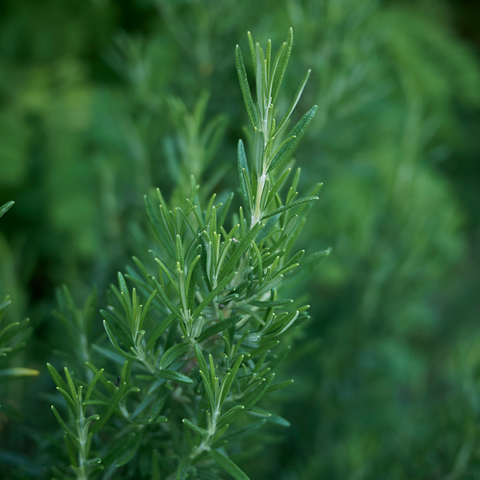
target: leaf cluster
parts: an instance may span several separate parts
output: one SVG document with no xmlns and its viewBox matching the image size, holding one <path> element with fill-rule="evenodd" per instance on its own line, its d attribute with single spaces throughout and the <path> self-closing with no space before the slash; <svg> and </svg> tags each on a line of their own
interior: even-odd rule
<svg viewBox="0 0 480 480">
<path fill-rule="evenodd" d="M 151 459 L 154 471 L 170 472 L 178 480 L 188 478 L 213 478 L 223 470 L 236 479 L 248 478 L 230 456 L 246 437 L 268 422 L 288 427 L 288 421 L 257 406 L 264 396 L 288 386 L 292 381 L 274 382 L 276 370 L 290 352 L 290 345 L 281 342 L 288 331 L 309 321 L 308 307 L 283 294 L 284 278 L 294 278 L 303 263 L 319 259 L 329 252 L 321 252 L 305 257 L 303 250 L 295 251 L 294 245 L 305 224 L 307 214 L 321 185 L 314 187 L 308 196 L 298 198 L 299 168 L 287 184 L 292 168 L 280 169 L 313 119 L 315 107 L 306 113 L 282 143 L 279 136 L 297 104 L 308 78 L 307 74 L 283 119 L 276 126 L 273 111 L 293 44 L 292 30 L 272 63 L 270 41 L 265 52 L 248 35 L 257 83 L 257 103 L 253 103 L 240 50 L 236 49 L 237 70 L 249 117 L 252 124 L 252 161 L 248 162 L 243 142 L 238 144 L 238 165 L 243 205 L 233 214 L 233 192 L 221 203 L 216 203 L 216 194 L 204 202 L 193 175 L 190 180 L 190 192 L 184 204 L 167 202 L 159 188 L 155 198 L 144 196 L 146 212 L 156 242 L 149 265 L 134 256 L 135 267 L 127 267 L 127 274 L 118 273 L 118 286 L 111 285 L 108 307 L 102 310 L 103 324 L 112 348 L 96 344 L 93 348 L 122 371 L 116 380 L 87 361 L 92 377 L 86 384 L 65 368 L 66 383 L 51 365 L 49 370 L 68 407 L 69 424 L 52 408 L 65 433 L 65 439 L 73 470 L 79 478 L 93 478 L 104 468 L 106 478 L 150 446 L 156 449 Z M 63 314 L 56 315 L 81 342 L 89 335 L 88 306 L 81 310 L 75 308 L 68 292 L 64 289 L 63 298 L 70 320 Z M 107 434 L 119 441 L 115 446 L 98 441 L 94 453 L 92 439 Z"/>
</svg>

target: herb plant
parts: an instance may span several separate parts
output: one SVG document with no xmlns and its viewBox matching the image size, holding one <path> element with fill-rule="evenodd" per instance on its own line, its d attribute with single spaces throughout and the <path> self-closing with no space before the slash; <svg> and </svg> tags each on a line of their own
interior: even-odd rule
<svg viewBox="0 0 480 480">
<path fill-rule="evenodd" d="M 263 49 L 248 35 L 250 52 L 255 74 L 256 102 L 252 96 L 240 47 L 236 46 L 235 59 L 242 94 L 252 128 L 247 137 L 250 147 L 249 156 L 241 139 L 238 144 L 238 171 L 242 204 L 236 213 L 230 214 L 234 198 L 233 192 L 220 204 L 214 194 L 204 205 L 193 175 L 190 181 L 190 193 L 184 204 L 169 205 L 158 188 L 156 192 L 159 207 L 155 208 L 149 196 L 144 196 L 147 215 L 157 242 L 152 254 L 156 268 L 149 267 L 134 256 L 135 267 L 118 274 L 118 287 L 111 286 L 108 307 L 101 311 L 104 327 L 111 344 L 110 348 L 96 344 L 87 346 L 91 323 L 88 319 L 92 301 L 82 310 L 76 309 L 68 291 L 64 289 L 60 297 L 63 307 L 57 315 L 80 346 L 72 355 L 77 357 L 74 371 L 64 368 L 65 380 L 51 364 L 47 366 L 67 406 L 67 413 L 60 413 L 54 405 L 52 410 L 65 432 L 64 437 L 72 468 L 78 480 L 94 478 L 104 469 L 104 478 L 114 478 L 118 468 L 122 468 L 122 478 L 138 478 L 151 470 L 152 478 L 185 478 L 216 479 L 224 472 L 237 479 L 248 479 L 235 461 L 244 450 L 243 439 L 268 422 L 282 426 L 289 425 L 286 420 L 263 409 L 264 397 L 291 384 L 292 380 L 275 382 L 276 371 L 290 350 L 287 333 L 308 320 L 307 305 L 300 305 L 288 296 L 291 285 L 283 289 L 285 276 L 293 277 L 301 263 L 317 260 L 329 252 L 319 252 L 304 258 L 304 251 L 294 251 L 294 244 L 305 223 L 305 217 L 322 185 L 316 185 L 307 196 L 298 197 L 299 168 L 284 192 L 291 169 L 285 165 L 314 117 L 317 107 L 312 107 L 286 135 L 287 126 L 309 77 L 307 73 L 281 121 L 275 121 L 275 105 L 293 46 L 292 29 L 273 59 L 271 42 Z M 90 361 L 89 348 L 94 349 L 112 362 L 109 369 L 98 368 Z M 58 469 L 55 478 L 69 474 Z"/>
<path fill-rule="evenodd" d="M 294 343 L 283 373 L 277 369 L 275 382 L 294 377 L 295 385 L 264 396 L 255 406 L 287 418 L 295 428 L 282 428 L 269 422 L 239 442 L 229 442 L 224 452 L 253 479 L 405 480 L 480 478 L 480 450 L 478 446 L 480 335 L 478 318 L 480 193 L 480 106 L 477 18 L 465 2 L 417 2 L 365 0 L 309 0 L 194 2 L 187 0 L 147 0 L 140 2 L 75 2 L 6 0 L 0 21 L 4 41 L 0 43 L 0 205 L 14 199 L 17 204 L 0 219 L 0 304 L 10 295 L 0 329 L 29 317 L 34 332 L 24 349 L 0 358 L 2 370 L 25 366 L 41 371 L 38 377 L 0 383 L 0 476 L 1 480 L 50 479 L 53 465 L 60 470 L 54 477 L 75 476 L 70 461 L 51 403 L 73 431 L 77 426 L 44 366 L 50 361 L 64 378 L 63 367 L 84 384 L 83 395 L 95 374 L 85 362 L 104 369 L 105 377 L 115 385 L 124 362 L 111 346 L 98 312 L 116 300 L 106 300 L 108 285 L 134 254 L 154 274 L 149 248 L 164 256 L 164 248 L 155 244 L 143 212 L 143 194 L 158 186 L 170 206 L 184 207 L 193 173 L 203 209 L 216 191 L 215 203 L 225 203 L 230 191 L 236 191 L 230 210 L 237 212 L 242 199 L 233 169 L 238 138 L 244 140 L 248 161 L 252 162 L 252 134 L 241 133 L 244 113 L 232 51 L 241 31 L 268 32 L 277 48 L 291 24 L 295 33 L 295 50 L 275 105 L 282 114 L 307 68 L 312 68 L 307 89 L 291 118 L 298 119 L 314 102 L 320 106 L 298 158 L 302 167 L 299 193 L 314 179 L 334 179 L 322 193 L 321 222 L 309 217 L 297 245 L 311 252 L 334 245 L 336 255 L 301 286 L 302 294 L 318 297 L 308 312 L 315 320 L 307 327 L 287 330 L 273 354 Z M 110 478 L 152 478 L 152 450 L 165 451 L 143 439 L 131 460 L 117 470 L 107 453 L 128 435 L 114 437 L 126 423 L 117 410 L 93 437 L 87 459 L 99 458 Z M 290 272 L 278 287 L 301 306 L 298 290 L 289 287 L 318 263 L 312 262 Z M 16 348 L 30 331 L 28 326 L 0 348 Z M 148 333 L 162 317 L 151 308 L 143 327 Z M 55 285 L 67 283 L 72 293 L 60 288 L 56 319 L 52 319 Z M 243 51 L 255 103 L 254 79 L 246 40 Z M 244 414 L 225 433 L 246 425 L 252 414 Z M 168 403 L 161 414 L 170 418 L 160 428 L 183 424 L 167 413 Z M 85 414 L 102 414 L 104 405 L 89 405 Z M 133 393 L 127 399 L 129 409 L 144 397 Z M 84 302 L 92 284 L 97 285 L 98 296 Z M 272 173 L 277 178 L 290 164 L 288 159 Z M 222 122 L 214 118 L 217 112 L 229 120 L 224 136 Z M 127 279 L 130 290 L 134 285 L 144 305 L 147 295 Z M 239 223 L 228 214 L 223 228 Z M 213 92 L 205 108 L 204 91 Z M 157 201 L 148 195 L 158 215 Z M 142 380 L 128 383 L 143 388 Z"/>
</svg>

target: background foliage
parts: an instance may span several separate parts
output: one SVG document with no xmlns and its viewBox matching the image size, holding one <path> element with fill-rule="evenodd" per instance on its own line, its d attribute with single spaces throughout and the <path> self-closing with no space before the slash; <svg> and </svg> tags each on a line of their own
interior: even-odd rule
<svg viewBox="0 0 480 480">
<path fill-rule="evenodd" d="M 293 426 L 258 458 L 241 465 L 254 478 L 313 479 L 380 479 L 477 478 L 480 469 L 478 440 L 480 340 L 478 321 L 479 172 L 480 83 L 478 13 L 468 2 L 341 0 L 213 2 L 148 0 L 119 2 L 99 0 L 69 2 L 13 0 L 0 5 L 0 206 L 12 199 L 17 204 L 1 220 L 0 251 L 0 299 L 12 297 L 3 321 L 17 322 L 28 316 L 35 335 L 11 363 L 41 371 L 38 379 L 19 380 L 2 389 L 2 397 L 25 416 L 0 417 L 1 478 L 42 477 L 55 458 L 63 461 L 60 432 L 49 408 L 53 387 L 44 363 L 63 364 L 54 350 L 73 342 L 53 315 L 56 288 L 66 283 L 81 306 L 95 283 L 102 293 L 138 251 L 147 251 L 141 231 L 146 228 L 141 196 L 158 185 L 173 201 L 189 194 L 186 163 L 193 164 L 206 195 L 236 187 L 236 143 L 246 122 L 235 70 L 233 50 L 249 29 L 263 45 L 269 37 L 278 45 L 291 25 L 296 32 L 291 72 L 312 69 L 309 86 L 300 103 L 304 112 L 313 102 L 319 105 L 318 115 L 298 153 L 304 180 L 313 177 L 325 182 L 313 218 L 305 227 L 304 246 L 310 251 L 332 247 L 332 255 L 301 287 L 312 306 L 312 322 L 297 343 L 288 378 L 295 378 L 295 388 L 284 394 L 282 414 Z M 298 75 L 288 75 L 279 103 L 284 110 L 297 87 Z M 93 312 L 93 334 L 102 333 L 100 315 Z"/>
</svg>

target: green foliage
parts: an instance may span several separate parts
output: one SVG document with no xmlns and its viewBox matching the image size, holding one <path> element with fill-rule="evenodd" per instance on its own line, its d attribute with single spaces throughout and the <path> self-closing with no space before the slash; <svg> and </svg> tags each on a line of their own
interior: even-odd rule
<svg viewBox="0 0 480 480">
<path fill-rule="evenodd" d="M 193 478 L 230 478 L 235 470 L 224 456 L 253 478 L 398 480 L 478 477 L 478 306 L 479 110 L 480 70 L 474 44 L 464 38 L 477 39 L 478 16 L 468 2 L 348 0 L 289 0 L 200 2 L 152 0 L 137 2 L 4 0 L 0 17 L 0 204 L 15 199 L 15 209 L 0 219 L 0 299 L 11 296 L 1 329 L 28 316 L 34 333 L 18 355 L 5 357 L 1 368 L 37 367 L 40 377 L 1 383 L 0 478 L 48 478 L 76 477 L 80 453 L 85 461 L 102 458 L 100 478 L 175 478 L 178 468 Z M 199 418 L 200 409 L 213 413 L 194 350 L 197 342 L 205 355 L 207 387 L 214 393 L 208 354 L 212 354 L 220 391 L 229 368 L 223 361 L 229 330 L 253 333 L 270 307 L 276 318 L 293 313 L 308 302 L 313 321 L 283 333 L 248 346 L 247 335 L 235 355 L 257 352 L 258 357 L 242 360 L 248 371 L 266 354 L 262 368 L 274 368 L 277 375 L 257 404 L 241 414 L 243 402 L 221 404 L 222 428 L 238 415 L 211 450 L 200 453 L 190 465 L 188 454 L 207 441 L 208 418 Z M 82 386 L 82 400 L 99 367 L 103 370 L 83 414 L 106 418 L 106 407 L 129 374 L 121 372 L 126 362 L 133 368 L 124 391 L 137 386 L 94 434 L 87 452 L 67 436 L 50 411 L 51 404 L 78 439 L 78 418 L 48 375 L 45 362 L 53 364 L 65 380 L 63 366 L 68 367 L 76 392 L 67 391 L 74 405 Z M 214 292 L 215 240 L 206 229 L 210 224 L 226 248 L 221 271 L 238 251 L 231 271 L 236 273 L 247 255 L 253 269 L 244 280 L 251 283 L 237 298 L 244 311 L 224 312 L 230 286 L 227 273 L 222 293 Z M 320 221 L 305 220 L 297 191 L 310 198 L 310 178 L 323 179 Z M 123 275 L 133 307 L 133 287 L 140 317 L 131 319 L 118 286 L 104 292 L 126 263 L 133 265 Z M 275 288 L 278 297 L 261 296 L 260 284 L 301 259 L 301 266 L 288 272 Z M 263 213 L 256 241 L 242 253 L 238 243 L 249 230 L 258 205 Z M 310 116 L 294 127 L 313 104 L 318 104 L 316 116 L 297 147 L 296 142 Z M 227 399 L 247 381 L 241 366 Z M 232 48 L 249 28 L 252 34 L 235 56 Z M 269 161 L 262 197 L 257 195 L 264 161 Z M 29 335 L 29 326 L 6 345 L 12 349 Z M 116 349 L 109 339 L 96 305 L 101 306 Z M 274 122 L 278 125 L 265 135 L 261 119 Z M 275 107 L 269 112 L 264 101 L 270 89 Z M 198 182 L 198 205 L 191 211 L 192 194 Z M 295 148 L 301 157 L 302 177 L 295 165 Z M 276 370 L 289 351 L 286 373 Z M 159 391 L 166 391 L 164 403 L 152 403 Z M 290 25 L 296 37 L 281 44 Z M 164 416 L 168 422 L 149 424 L 149 419 Z M 333 255 L 318 269 L 331 244 Z M 268 159 L 264 142 L 274 137 Z M 266 39 L 281 48 L 277 58 Z M 291 245 L 302 227 L 298 249 Z M 80 434 L 88 437 L 97 421 Z M 202 313 L 192 315 L 206 298 Z M 253 36 L 266 48 L 257 50 Z M 147 217 L 141 212 L 145 193 Z M 178 382 L 182 374 L 194 383 Z M 257 66 L 270 62 L 257 76 Z M 165 381 L 148 395 L 156 381 Z"/>
<path fill-rule="evenodd" d="M 127 276 L 118 273 L 118 287 L 111 286 L 109 307 L 101 312 L 105 329 L 113 350 L 97 347 L 104 357 L 118 363 L 122 370 L 115 384 L 90 362 L 89 346 L 93 297 L 82 310 L 76 308 L 68 290 L 64 288 L 60 296 L 61 311 L 56 315 L 78 348 L 64 357 L 81 372 L 81 365 L 73 359 L 83 359 L 94 374 L 86 384 L 65 368 L 66 383 L 52 365 L 47 367 L 68 407 L 71 427 L 64 421 L 53 405 L 52 410 L 65 431 L 65 442 L 76 479 L 94 478 L 105 469 L 107 478 L 136 457 L 151 456 L 152 446 L 162 460 L 162 473 L 175 473 L 176 480 L 183 480 L 193 471 L 195 476 L 216 473 L 218 468 L 241 480 L 249 478 L 228 456 L 233 447 L 268 420 L 277 425 L 288 425 L 287 421 L 255 406 L 265 395 L 289 384 L 272 385 L 277 367 L 290 348 L 280 344 L 289 330 L 308 321 L 307 305 L 296 305 L 292 299 L 280 300 L 283 278 L 301 265 L 304 250 L 291 254 L 294 243 L 305 223 L 305 217 L 320 185 L 313 189 L 310 196 L 297 199 L 298 170 L 283 200 L 280 193 L 291 169 L 279 168 L 313 119 L 315 108 L 306 113 L 282 143 L 280 135 L 302 92 L 305 80 L 278 128 L 273 115 L 275 102 L 288 62 L 294 36 L 291 30 L 270 68 L 271 42 L 267 44 L 266 59 L 260 45 L 256 45 L 257 102 L 246 105 L 251 119 L 254 111 L 252 158 L 249 166 L 242 141 L 239 142 L 238 161 L 243 196 L 248 218 L 240 207 L 238 215 L 227 212 L 231 202 L 215 204 L 215 193 L 205 205 L 200 200 L 199 187 L 191 175 L 191 191 L 183 207 L 168 204 L 158 188 L 158 214 L 146 195 L 147 215 L 158 241 L 158 252 L 151 251 L 157 265 L 157 274 L 152 274 L 138 258 L 134 258 L 138 271 L 129 267 Z M 237 65 L 241 87 L 247 99 L 251 96 L 240 51 L 237 46 Z M 202 120 L 205 99 L 197 107 L 194 116 L 184 115 L 189 129 Z M 192 163 L 192 170 L 201 171 L 211 155 L 197 159 L 187 152 L 183 157 Z M 108 433 L 110 439 L 100 443 L 94 455 L 91 451 L 95 438 Z M 136 285 L 131 291 L 127 280 Z M 135 466 L 127 470 L 132 477 Z M 185 110 L 177 100 L 177 108 Z M 213 123 L 206 131 L 214 131 Z"/>
<path fill-rule="evenodd" d="M 11 381 L 39 375 L 38 371 L 34 369 L 22 367 L 6 367 L 7 363 L 24 348 L 26 344 L 23 340 L 32 332 L 28 326 L 30 320 L 26 319 L 21 322 L 15 322 L 2 325 L 6 308 L 12 303 L 8 296 L 0 304 L 0 384 L 4 384 Z M 7 404 L 5 405 L 2 398 L 2 413 L 9 414 L 14 417 L 22 417 L 21 413 L 11 405 Z M 0 218 L 15 204 L 12 200 L 0 207 Z"/>
<path fill-rule="evenodd" d="M 28 333 L 30 333 L 28 327 L 29 320 L 27 318 L 22 322 L 11 323 L 5 326 L 1 325 L 7 306 L 11 303 L 8 296 L 4 301 L 0 303 L 0 325 L 2 328 L 0 331 L 0 355 L 2 364 L 19 352 L 23 348 L 25 347 L 25 343 L 18 341 L 18 338 L 23 337 Z M 31 376 L 35 376 L 39 374 L 37 370 L 19 367 L 13 367 L 9 368 L 4 368 L 0 369 L 0 383 L 2 383 Z"/>
</svg>

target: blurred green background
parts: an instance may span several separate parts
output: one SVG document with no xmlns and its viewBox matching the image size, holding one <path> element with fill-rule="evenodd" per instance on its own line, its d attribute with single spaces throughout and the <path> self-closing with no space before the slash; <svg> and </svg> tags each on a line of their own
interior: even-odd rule
<svg viewBox="0 0 480 480">
<path fill-rule="evenodd" d="M 245 47 L 247 29 L 262 43 L 270 37 L 277 48 L 292 25 L 296 40 L 282 95 L 285 108 L 307 68 L 313 71 L 299 108 L 304 111 L 316 102 L 320 113 L 296 155 L 305 189 L 315 181 L 325 182 L 302 241 L 308 252 L 332 246 L 330 258 L 302 286 L 311 303 L 313 320 L 298 339 L 288 373 L 296 387 L 285 396 L 282 414 L 293 426 L 264 451 L 268 462 L 251 460 L 243 467 L 254 478 L 276 478 L 284 480 L 344 479 L 480 479 L 480 275 L 479 262 L 480 230 L 480 4 L 466 1 L 294 0 L 239 1 L 161 0 L 5 0 L 0 3 L 0 205 L 11 199 L 17 203 L 0 223 L 0 299 L 10 293 L 9 321 L 30 317 L 34 334 L 16 363 L 41 370 L 40 378 L 2 386 L 13 405 L 25 412 L 25 418 L 0 419 L 1 478 L 44 478 L 60 447 L 48 401 L 49 382 L 44 366 L 65 338 L 53 317 L 56 287 L 67 284 L 81 303 L 95 283 L 101 296 L 118 271 L 144 250 L 142 195 L 157 185 L 174 197 L 188 190 L 188 176 L 193 170 L 205 193 L 237 188 L 235 147 L 246 119 L 234 63 L 234 45 Z"/>
</svg>

